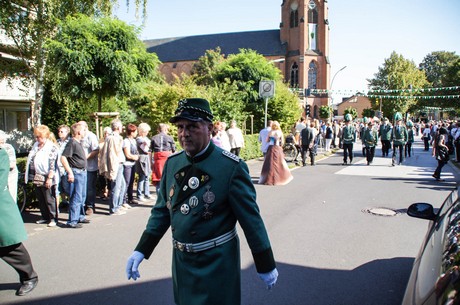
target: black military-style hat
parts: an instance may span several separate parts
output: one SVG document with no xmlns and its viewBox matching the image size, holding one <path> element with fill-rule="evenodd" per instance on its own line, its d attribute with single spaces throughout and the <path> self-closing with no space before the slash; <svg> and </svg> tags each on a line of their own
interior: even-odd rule
<svg viewBox="0 0 460 305">
<path fill-rule="evenodd" d="M 204 99 L 198 98 L 187 98 L 179 101 L 178 106 L 175 112 L 175 116 L 168 121 L 171 123 L 175 123 L 180 119 L 184 119 L 197 122 L 203 120 L 211 122 L 213 121 L 213 115 L 208 101 Z"/>
</svg>

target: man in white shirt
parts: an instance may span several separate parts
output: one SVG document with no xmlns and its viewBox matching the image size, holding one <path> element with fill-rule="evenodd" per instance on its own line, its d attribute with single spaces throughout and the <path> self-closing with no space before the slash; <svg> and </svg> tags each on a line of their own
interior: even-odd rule
<svg viewBox="0 0 460 305">
<path fill-rule="evenodd" d="M 261 150 L 265 158 L 265 156 L 269 146 L 269 141 L 267 140 L 269 132 L 271 131 L 271 126 L 272 122 L 273 121 L 269 120 L 266 127 L 260 131 L 258 140 L 261 144 Z"/>
</svg>

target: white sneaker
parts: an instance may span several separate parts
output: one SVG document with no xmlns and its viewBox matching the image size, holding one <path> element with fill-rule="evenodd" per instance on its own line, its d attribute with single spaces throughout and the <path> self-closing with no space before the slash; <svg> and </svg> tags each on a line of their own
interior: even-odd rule
<svg viewBox="0 0 460 305">
<path fill-rule="evenodd" d="M 126 214 L 126 212 L 122 210 L 118 209 L 117 211 L 112 214 L 115 215 L 122 215 Z"/>
<path fill-rule="evenodd" d="M 48 224 L 47 226 L 50 227 L 54 227 L 58 224 L 53 220 L 49 223 Z"/>
<path fill-rule="evenodd" d="M 146 201 L 144 197 L 142 196 L 141 196 L 136 199 L 140 202 L 142 202 Z"/>
<path fill-rule="evenodd" d="M 133 207 L 127 203 L 124 203 L 122 206 L 127 209 L 131 209 Z"/>
<path fill-rule="evenodd" d="M 48 222 L 46 220 L 42 219 L 37 221 L 36 220 L 36 224 L 45 224 Z"/>
</svg>

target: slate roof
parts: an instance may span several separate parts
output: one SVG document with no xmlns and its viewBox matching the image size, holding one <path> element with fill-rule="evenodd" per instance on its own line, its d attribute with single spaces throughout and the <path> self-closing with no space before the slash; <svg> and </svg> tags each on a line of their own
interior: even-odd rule
<svg viewBox="0 0 460 305">
<path fill-rule="evenodd" d="M 238 53 L 240 48 L 256 50 L 259 54 L 266 56 L 286 56 L 285 46 L 280 42 L 280 30 L 264 30 L 262 31 L 253 31 L 202 35 L 182 37 L 147 40 L 144 41 L 148 52 L 157 54 L 161 62 L 190 61 L 197 60 L 204 55 L 206 50 L 214 49 L 219 46 L 221 49 L 222 54 L 226 55 Z"/>
</svg>

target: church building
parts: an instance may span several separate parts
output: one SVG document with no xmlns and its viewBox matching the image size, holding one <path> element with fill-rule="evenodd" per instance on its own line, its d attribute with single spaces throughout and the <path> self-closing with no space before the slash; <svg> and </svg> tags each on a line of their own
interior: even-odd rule
<svg viewBox="0 0 460 305">
<path fill-rule="evenodd" d="M 213 50 L 219 47 L 225 56 L 238 53 L 240 49 L 251 49 L 262 55 L 275 64 L 282 72 L 285 81 L 291 88 L 299 93 L 299 100 L 307 116 L 318 118 L 320 106 L 329 104 L 329 99 L 326 95 L 318 96 L 310 95 L 306 96 L 307 89 L 329 89 L 330 68 L 329 55 L 329 28 L 327 0 L 284 0 L 281 4 L 281 20 L 279 29 L 273 30 L 253 31 L 215 34 L 148 40 L 144 41 L 149 52 L 156 53 L 162 63 L 160 70 L 169 82 L 183 73 L 189 74 L 195 62 L 209 50 Z"/>
</svg>

